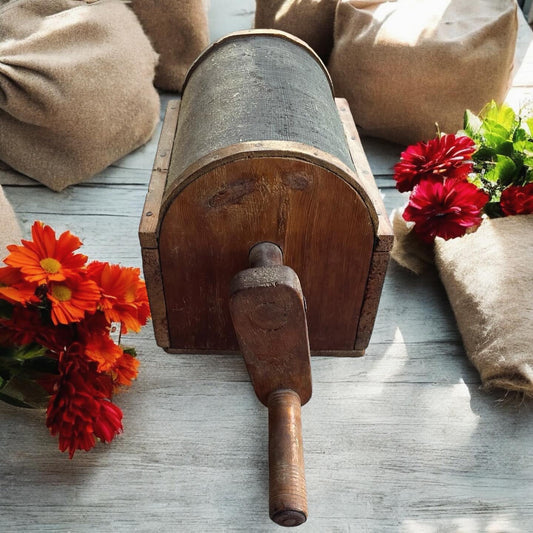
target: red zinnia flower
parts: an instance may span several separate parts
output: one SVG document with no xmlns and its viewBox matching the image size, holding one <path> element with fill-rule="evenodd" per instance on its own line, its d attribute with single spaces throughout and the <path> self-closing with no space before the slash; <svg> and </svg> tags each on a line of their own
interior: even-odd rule
<svg viewBox="0 0 533 533">
<path fill-rule="evenodd" d="M 467 228 L 478 225 L 481 221 L 482 209 L 489 200 L 489 196 L 474 185 L 465 181 L 448 179 L 443 182 L 425 179 L 418 184 L 411 195 L 408 205 L 405 209 L 403 215 L 404 220 L 415 222 L 414 230 L 424 242 L 431 243 L 437 235 L 446 240 L 464 235 Z"/>
<path fill-rule="evenodd" d="M 59 282 L 53 282 L 48 285 L 48 291 L 47 296 L 51 303 L 51 318 L 54 325 L 63 324 L 67 324 L 81 321 L 85 316 L 86 312 L 91 313 L 95 313 L 97 303 L 100 298 L 100 290 L 94 281 L 79 277 L 75 277 L 70 279 Z"/>
<path fill-rule="evenodd" d="M 14 306 L 11 318 L 0 319 L 0 325 L 6 329 L 4 337 L 12 344 L 17 345 L 25 345 L 34 342 L 40 343 L 40 334 L 44 333 L 46 329 L 43 325 L 40 313 L 37 309 L 18 306 Z"/>
<path fill-rule="evenodd" d="M 0 327 L 4 341 L 14 345 L 23 345 L 33 343 L 39 344 L 45 347 L 50 351 L 49 356 L 56 355 L 65 349 L 65 347 L 72 343 L 74 333 L 72 329 L 67 326 L 51 327 L 44 321 L 40 310 L 34 306 L 26 307 L 22 307 L 17 305 L 13 307 L 11 318 L 0 318 Z"/>
<path fill-rule="evenodd" d="M 72 253 L 81 246 L 81 241 L 67 230 L 56 239 L 55 231 L 49 226 L 45 226 L 41 221 L 36 221 L 32 227 L 32 241 L 22 240 L 22 246 L 14 245 L 7 246 L 10 253 L 4 262 L 13 267 L 20 269 L 26 280 L 38 284 L 43 284 L 52 281 L 62 281 L 73 275 L 78 273 L 88 260 L 86 255 Z"/>
<path fill-rule="evenodd" d="M 59 365 L 60 375 L 55 385 L 54 392 L 48 406 L 46 424 L 52 435 L 59 435 L 59 447 L 61 451 L 69 450 L 69 455 L 71 459 L 77 449 L 88 451 L 96 444 L 96 438 L 109 443 L 115 436 L 122 431 L 122 411 L 108 400 L 112 393 L 112 383 L 109 377 L 96 371 L 96 365 L 85 360 L 82 354 L 83 348 L 76 342 L 61 356 Z"/>
<path fill-rule="evenodd" d="M 394 177 L 397 189 L 401 192 L 411 191 L 420 180 L 432 177 L 441 180 L 445 178 L 449 179 L 466 180 L 468 174 L 472 168 L 472 163 L 470 159 L 475 150 L 474 140 L 466 136 L 457 137 L 453 134 L 448 134 L 428 141 L 409 146 L 401 155 L 401 159 L 394 167 Z"/>
<path fill-rule="evenodd" d="M 524 186 L 520 186 L 512 185 L 504 190 L 501 195 L 500 204 L 503 212 L 506 216 L 533 213 L 533 182 L 527 184 Z"/>
<path fill-rule="evenodd" d="M 121 333 L 125 334 L 129 331 L 138 332 L 147 321 L 150 315 L 150 311 L 145 283 L 140 278 L 140 268 L 126 267 L 95 261 L 88 265 L 88 275 L 101 287 L 102 295 L 98 306 L 104 313 L 108 322 L 118 322 L 122 323 Z"/>
<path fill-rule="evenodd" d="M 123 413 L 118 406 L 107 400 L 99 400 L 99 413 L 94 422 L 94 433 L 97 438 L 104 443 L 108 443 L 112 441 L 116 434 L 120 433 L 123 429 L 122 422 Z"/>
</svg>

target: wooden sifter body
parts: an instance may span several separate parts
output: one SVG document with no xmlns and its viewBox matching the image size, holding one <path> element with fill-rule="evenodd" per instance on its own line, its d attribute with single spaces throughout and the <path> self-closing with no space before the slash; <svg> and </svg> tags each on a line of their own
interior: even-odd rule
<svg viewBox="0 0 533 533">
<path fill-rule="evenodd" d="M 345 99 L 335 99 L 328 73 L 318 57 L 305 43 L 286 33 L 267 30 L 252 30 L 228 35 L 212 45 L 198 59 L 188 73 L 181 102 L 171 101 L 166 115 L 139 232 L 156 340 L 169 353 L 242 353 L 259 400 L 269 408 L 270 431 L 271 517 L 283 525 L 297 525 L 307 516 L 299 408 L 311 397 L 310 354 L 341 356 L 362 356 L 370 338 L 392 245 L 392 231 Z"/>
</svg>

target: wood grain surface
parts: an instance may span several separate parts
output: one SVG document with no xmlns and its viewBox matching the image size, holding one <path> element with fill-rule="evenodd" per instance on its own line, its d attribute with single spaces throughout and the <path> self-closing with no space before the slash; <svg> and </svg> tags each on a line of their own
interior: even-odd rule
<svg viewBox="0 0 533 533">
<path fill-rule="evenodd" d="M 166 301 L 171 348 L 181 350 L 236 351 L 238 347 L 229 315 L 228 298 L 230 281 L 235 274 L 246 267 L 250 248 L 256 243 L 263 241 L 275 242 L 283 249 L 285 264 L 294 269 L 300 279 L 307 303 L 310 342 L 312 351 L 329 350 L 349 351 L 353 349 L 374 243 L 374 229 L 366 207 L 360 196 L 341 179 L 320 167 L 294 159 L 270 157 L 238 160 L 215 168 L 191 183 L 177 196 L 164 215 L 159 236 L 160 261 Z"/>
<path fill-rule="evenodd" d="M 364 358 L 313 357 L 313 398 L 302 410 L 302 417 L 309 517 L 296 531 L 319 533 L 528 533 L 533 531 L 533 410 L 531 403 L 519 403 L 481 391 L 479 377 L 466 358 L 446 295 L 434 271 L 415 276 L 390 263 L 370 344 Z M 257 399 L 241 356 L 168 354 L 156 345 L 150 324 L 124 340 L 137 348 L 141 364 L 138 382 L 115 400 L 124 412 L 124 432 L 109 445 L 99 445 L 89 453 L 77 453 L 72 461 L 58 451 L 56 442 L 44 427 L 44 414 L 0 404 L 0 530 L 4 533 L 55 532 L 93 533 L 140 532 L 177 533 L 280 532 L 268 517 L 267 413 Z M 33 220 L 40 219 L 61 231 L 69 229 L 84 241 L 83 252 L 91 258 L 141 267 L 138 227 L 158 142 L 154 138 L 148 145 L 87 182 L 56 194 L 30 180 L 3 175 L 4 191 L 14 207 L 27 237 Z M 371 139 L 362 139 L 388 213 L 404 204 L 407 198 L 394 189 L 391 168 L 403 148 Z M 248 20 L 253 1 L 223 2 L 231 21 Z M 531 66 L 530 30 L 522 24 L 522 59 Z M 532 90 L 533 71 L 521 72 L 522 89 Z M 163 109 L 170 96 L 163 95 Z"/>
</svg>

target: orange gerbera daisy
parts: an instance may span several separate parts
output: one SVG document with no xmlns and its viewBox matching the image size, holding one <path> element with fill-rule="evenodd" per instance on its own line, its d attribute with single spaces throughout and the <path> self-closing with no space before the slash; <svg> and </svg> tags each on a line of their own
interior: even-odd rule
<svg viewBox="0 0 533 533">
<path fill-rule="evenodd" d="M 51 317 L 54 325 L 78 322 L 84 318 L 86 313 L 94 313 L 96 310 L 96 305 L 100 298 L 100 290 L 94 281 L 77 276 L 60 282 L 53 282 L 48 285 L 48 290 L 47 297 L 51 303 Z"/>
<path fill-rule="evenodd" d="M 38 301 L 38 299 L 35 295 L 36 284 L 28 283 L 23 277 L 18 269 L 8 266 L 0 268 L 0 299 L 3 299 L 11 303 L 18 303 L 25 304 Z"/>
<path fill-rule="evenodd" d="M 45 225 L 37 220 L 32 227 L 32 241 L 22 240 L 22 245 L 8 245 L 10 253 L 4 261 L 7 265 L 20 269 L 26 281 L 40 284 L 44 284 L 53 281 L 62 281 L 74 275 L 78 274 L 87 261 L 87 255 L 72 253 L 82 245 L 79 238 L 66 231 L 56 239 L 55 231 L 49 226 Z"/>
<path fill-rule="evenodd" d="M 121 347 L 114 343 L 107 333 L 100 333 L 86 332 L 83 334 L 85 347 L 84 348 L 84 353 L 89 359 L 98 363 L 97 372 L 106 372 L 112 369 L 117 362 L 122 357 L 123 352 Z"/>
<path fill-rule="evenodd" d="M 123 352 L 122 356 L 117 360 L 111 371 L 114 383 L 117 385 L 121 385 L 130 386 L 135 378 L 136 379 L 138 373 L 139 361 L 129 353 Z"/>
<path fill-rule="evenodd" d="M 102 295 L 98 306 L 104 313 L 108 322 L 118 322 L 122 324 L 121 330 L 122 334 L 132 331 L 138 332 L 147 321 L 150 316 L 150 311 L 145 283 L 140 278 L 140 269 L 132 267 L 123 267 L 119 265 L 113 265 L 96 261 L 88 264 L 88 275 L 101 287 Z"/>
</svg>

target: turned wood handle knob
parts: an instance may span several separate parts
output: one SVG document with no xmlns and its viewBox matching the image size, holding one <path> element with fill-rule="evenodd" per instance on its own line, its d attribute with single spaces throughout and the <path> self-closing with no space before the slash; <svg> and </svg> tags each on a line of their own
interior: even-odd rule
<svg viewBox="0 0 533 533">
<path fill-rule="evenodd" d="M 262 403 L 268 407 L 269 431 L 269 512 L 271 520 L 282 526 L 298 526 L 307 520 L 307 505 L 301 419 L 301 407 L 311 398 L 312 388 L 309 343 L 304 298 L 298 277 L 290 267 L 283 265 L 282 251 L 275 243 L 261 242 L 252 247 L 249 256 L 250 268 L 240 272 L 234 277 L 231 284 L 230 310 L 237 337 L 257 396 Z"/>
<path fill-rule="evenodd" d="M 303 450 L 301 418 L 301 404 L 299 394 L 289 389 L 281 389 L 271 393 L 268 399 L 269 429 L 269 510 L 270 518 L 279 525 L 288 527 L 297 526 L 305 522 L 307 518 L 307 502 Z"/>
</svg>

